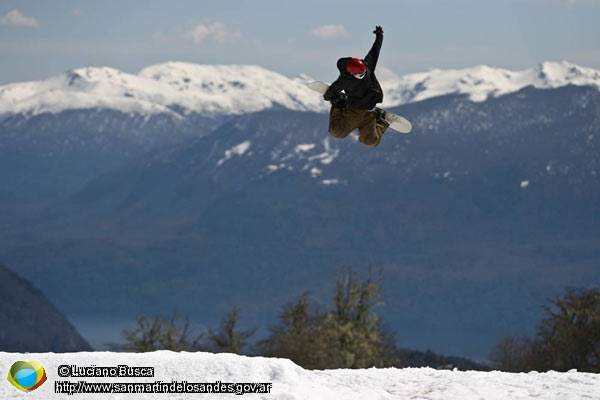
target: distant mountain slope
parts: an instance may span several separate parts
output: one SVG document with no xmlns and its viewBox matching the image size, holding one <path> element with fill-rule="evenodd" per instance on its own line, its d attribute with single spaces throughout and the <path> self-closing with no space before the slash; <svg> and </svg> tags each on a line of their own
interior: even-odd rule
<svg viewBox="0 0 600 400">
<path fill-rule="evenodd" d="M 0 265 L 0 351 L 11 352 L 69 352 L 88 351 L 92 349 L 73 327 L 67 319 L 51 304 L 44 294 L 30 283 L 12 272 L 6 266 Z"/>
<path fill-rule="evenodd" d="M 474 103 L 465 95 L 446 95 L 393 109 L 413 120 L 415 130 L 409 135 L 386 133 L 380 146 L 374 149 L 358 144 L 355 135 L 341 141 L 327 135 L 327 114 L 284 110 L 270 110 L 230 117 L 209 134 L 157 150 L 89 181 L 81 190 L 26 221 L 5 229 L 0 239 L 0 257 L 27 268 L 29 279 L 43 279 L 49 293 L 69 315 L 132 316 L 142 313 L 171 312 L 175 304 L 181 312 L 198 313 L 203 323 L 216 323 L 228 304 L 242 304 L 258 325 L 267 325 L 277 314 L 277 307 L 304 291 L 324 292 L 334 269 L 345 264 L 361 267 L 385 265 L 385 307 L 381 312 L 405 346 L 482 359 L 497 336 L 509 329 L 524 332 L 538 316 L 538 306 L 566 285 L 600 285 L 597 271 L 600 204 L 600 155 L 597 140 L 600 135 L 600 93 L 596 88 L 568 86 L 555 89 L 524 88 L 519 92 Z M 71 302 L 72 295 L 79 295 L 80 302 Z"/>
<path fill-rule="evenodd" d="M 204 65 L 175 62 L 146 67 L 136 75 L 106 67 L 98 68 L 94 67 L 75 69 L 43 81 L 18 83 L 0 86 L 0 115 L 15 114 L 34 115 L 84 109 L 107 109 L 136 114 L 165 114 L 177 119 L 193 114 L 208 116 L 249 113 L 269 109 L 285 109 L 301 111 L 327 111 L 327 106 L 320 97 L 306 88 L 303 82 L 311 79 L 306 77 L 292 79 L 258 66 L 240 65 Z M 385 106 L 391 107 L 450 94 L 466 94 L 474 101 L 482 101 L 489 97 L 513 93 L 527 86 L 539 88 L 555 88 L 569 85 L 600 87 L 600 71 L 575 65 L 567 62 L 545 62 L 533 68 L 517 71 L 481 66 L 459 70 L 433 70 L 426 72 L 399 76 L 383 69 L 380 74 L 385 94 Z"/>
<path fill-rule="evenodd" d="M 15 205 L 25 205 L 36 209 L 47 203 L 74 193 L 93 177 L 145 156 L 148 152 L 207 135 L 233 116 L 269 110 L 284 110 L 323 113 L 329 108 L 319 95 L 304 87 L 308 77 L 293 79 L 257 66 L 233 65 L 203 65 L 175 62 L 146 67 L 137 74 L 129 74 L 110 68 L 79 68 L 43 81 L 18 83 L 0 86 L 0 181 L 6 183 L 0 187 L 0 223 L 14 215 Z M 600 75 L 598 71 L 564 62 L 545 62 L 537 67 L 521 71 L 512 71 L 482 66 L 461 70 L 435 70 L 400 77 L 382 68 L 379 73 L 386 95 L 384 104 L 390 107 L 453 94 L 464 94 L 474 101 L 515 92 L 527 86 L 542 88 L 555 88 L 570 84 L 599 88 Z"/>
<path fill-rule="evenodd" d="M 397 76 L 382 69 L 379 73 L 389 107 L 413 121 L 412 135 L 386 134 L 376 150 L 357 144 L 354 136 L 340 141 L 327 135 L 327 103 L 302 85 L 306 78 L 295 80 L 255 66 L 205 66 L 175 62 L 151 66 L 134 75 L 107 68 L 81 68 L 44 81 L 0 86 L 0 260 L 21 266 L 26 278 L 43 287 L 69 316 L 132 316 L 160 311 L 200 312 L 204 322 L 217 322 L 225 303 L 246 304 L 252 317 L 265 326 L 289 297 L 330 280 L 333 268 L 348 263 L 358 268 L 371 264 L 387 266 L 387 318 L 407 345 L 453 354 L 481 357 L 498 331 L 509 326 L 522 331 L 536 315 L 537 306 L 566 284 L 598 284 L 600 169 L 600 95 L 597 71 L 563 62 L 545 63 L 529 70 L 512 71 L 483 67 Z M 478 333 L 466 338 L 456 336 L 464 330 Z"/>
<path fill-rule="evenodd" d="M 323 110 L 324 106 L 319 97 L 304 87 L 302 83 L 258 66 L 233 65 L 229 66 L 211 66 L 171 62 L 146 68 L 137 75 L 130 74 L 111 68 L 79 68 L 43 81 L 19 83 L 0 86 L 0 114 L 21 114 L 32 115 L 82 109 L 111 109 L 126 113 L 151 114 L 167 114 L 180 119 L 191 113 L 206 115 L 237 114 L 258 111 L 271 108 L 286 108 L 294 110 Z"/>
<path fill-rule="evenodd" d="M 434 69 L 426 72 L 410 74 L 402 76 L 387 75 L 382 84 L 385 89 L 385 105 L 392 106 L 421 101 L 427 99 L 450 94 L 465 94 L 473 101 L 483 101 L 491 97 L 496 97 L 516 92 L 526 87 L 531 86 L 541 89 L 548 89 L 557 88 L 569 85 L 600 87 L 600 71 L 566 62 L 544 62 L 533 68 L 517 71 L 491 67 L 483 65 L 471 68 L 452 70 L 446 70 Z"/>
</svg>

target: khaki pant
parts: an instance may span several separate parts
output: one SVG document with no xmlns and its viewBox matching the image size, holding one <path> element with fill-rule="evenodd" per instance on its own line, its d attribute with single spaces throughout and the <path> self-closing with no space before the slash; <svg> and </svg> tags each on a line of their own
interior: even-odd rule
<svg viewBox="0 0 600 400">
<path fill-rule="evenodd" d="M 389 124 L 382 121 L 378 121 L 375 117 L 375 113 L 371 111 L 349 109 L 342 111 L 332 106 L 330 113 L 329 133 L 336 138 L 344 138 L 356 129 L 359 129 L 359 141 L 368 146 L 377 146 L 380 142 L 384 131 L 388 128 Z"/>
</svg>

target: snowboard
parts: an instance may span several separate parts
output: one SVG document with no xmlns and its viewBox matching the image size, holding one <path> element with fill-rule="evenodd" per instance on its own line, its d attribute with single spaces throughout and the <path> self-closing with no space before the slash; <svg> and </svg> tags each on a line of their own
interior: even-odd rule
<svg viewBox="0 0 600 400">
<path fill-rule="evenodd" d="M 401 133 L 410 133 L 412 129 L 412 124 L 405 118 L 384 109 L 385 113 L 385 117 L 386 121 L 390 124 L 389 128 Z M 329 85 L 323 82 L 316 81 L 306 84 L 309 88 L 323 95 L 325 94 L 329 87 Z"/>
</svg>

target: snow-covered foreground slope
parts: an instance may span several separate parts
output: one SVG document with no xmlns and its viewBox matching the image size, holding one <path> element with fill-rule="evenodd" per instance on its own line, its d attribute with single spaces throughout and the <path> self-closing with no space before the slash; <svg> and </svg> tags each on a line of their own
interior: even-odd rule
<svg viewBox="0 0 600 400">
<path fill-rule="evenodd" d="M 193 113 L 209 116 L 227 114 L 240 114 L 275 108 L 322 112 L 328 110 L 328 104 L 317 94 L 308 89 L 304 84 L 312 79 L 305 76 L 293 79 L 258 66 L 240 65 L 202 65 L 178 62 L 170 62 L 147 67 L 137 74 L 129 74 L 109 67 L 94 67 L 75 69 L 43 81 L 17 83 L 0 86 L 0 115 L 22 113 L 28 115 L 77 109 L 110 109 L 128 113 L 149 114 L 166 113 L 178 117 Z M 466 94 L 474 101 L 483 101 L 487 98 L 515 92 L 525 87 L 558 88 L 569 84 L 600 87 L 600 71 L 575 65 L 567 62 L 545 62 L 536 67 L 520 71 L 513 71 L 483 66 L 459 70 L 431 70 L 427 72 L 399 76 L 381 67 L 378 74 L 385 92 L 384 106 L 396 106 L 448 94 Z"/>
<path fill-rule="evenodd" d="M 427 368 L 417 369 L 380 369 L 307 371 L 285 359 L 252 358 L 228 354 L 190 353 L 176 353 L 163 351 L 143 354 L 109 353 L 105 352 L 65 354 L 41 353 L 33 354 L 0 353 L 0 371 L 4 377 L 0 387 L 0 399 L 42 399 L 65 398 L 116 399 L 129 398 L 142 399 L 237 398 L 236 394 L 129 394 L 56 394 L 55 389 L 61 386 L 66 389 L 65 381 L 75 384 L 80 381 L 100 383 L 149 383 L 152 387 L 158 380 L 162 383 L 183 382 L 184 387 L 192 390 L 202 388 L 201 383 L 214 384 L 219 383 L 263 383 L 268 385 L 258 386 L 271 393 L 246 393 L 243 398 L 260 399 L 374 399 L 428 399 L 432 400 L 507 399 L 600 399 L 600 375 L 574 372 L 562 373 L 553 372 L 545 373 L 511 374 L 498 372 L 474 372 L 440 371 Z M 23 393 L 14 388 L 5 378 L 14 361 L 38 361 L 44 366 L 48 379 L 42 386 L 30 393 Z M 142 378 L 128 377 L 107 378 L 59 377 L 58 373 L 65 370 L 64 366 L 87 367 L 116 367 L 122 365 L 137 367 L 153 367 L 155 376 Z M 232 390 L 251 389 L 249 385 L 231 385 Z"/>
</svg>

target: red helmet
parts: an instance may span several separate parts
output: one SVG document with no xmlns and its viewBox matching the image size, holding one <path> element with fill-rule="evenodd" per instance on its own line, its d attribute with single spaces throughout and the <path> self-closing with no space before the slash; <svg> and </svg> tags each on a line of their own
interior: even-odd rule
<svg viewBox="0 0 600 400">
<path fill-rule="evenodd" d="M 367 69 L 366 65 L 363 60 L 356 58 L 351 58 L 348 62 L 346 69 L 351 74 L 359 74 L 357 75 L 363 74 L 366 70 Z"/>
</svg>

